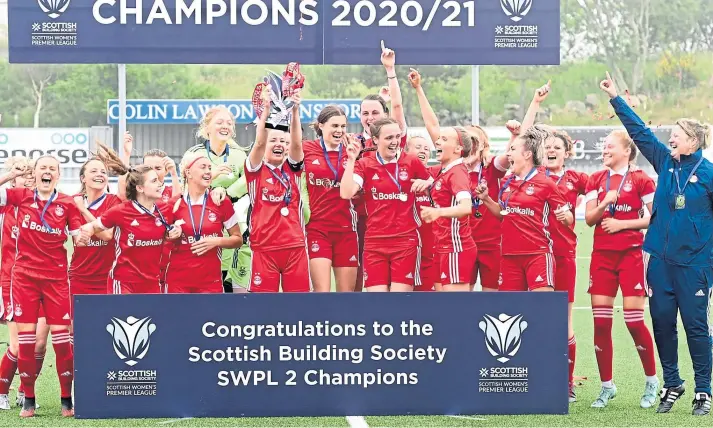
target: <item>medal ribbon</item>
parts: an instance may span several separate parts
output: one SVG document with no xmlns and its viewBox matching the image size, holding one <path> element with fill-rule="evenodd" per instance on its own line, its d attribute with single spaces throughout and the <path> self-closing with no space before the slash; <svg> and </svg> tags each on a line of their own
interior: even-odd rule
<svg viewBox="0 0 713 428">
<path fill-rule="evenodd" d="M 343 145 L 339 143 L 338 154 L 336 169 L 331 162 L 327 150 L 326 145 L 324 142 L 323 138 L 320 137 L 320 141 L 323 152 L 323 155 L 328 167 L 334 174 L 334 184 L 340 181 L 338 180 L 339 172 L 339 165 L 342 157 Z"/>
<path fill-rule="evenodd" d="M 38 191 L 35 189 L 34 196 L 34 203 L 36 204 L 38 213 L 40 214 L 40 220 L 44 227 L 53 232 L 56 230 L 49 226 L 44 217 L 49 207 L 53 201 L 57 198 L 57 193 L 55 189 L 52 194 L 45 204 L 44 208 L 40 212 L 38 203 L 39 197 Z"/>
<path fill-rule="evenodd" d="M 704 158 L 702 156 L 693 168 L 688 177 L 682 188 L 681 189 L 679 175 L 681 168 L 680 162 L 678 163 L 678 167 L 674 169 L 674 173 L 676 181 L 678 192 L 679 195 L 683 195 L 684 192 L 691 179 L 702 162 Z"/>
<path fill-rule="evenodd" d="M 87 209 L 90 210 L 95 206 L 96 206 L 99 204 L 106 198 L 107 194 L 108 193 L 104 193 L 104 194 L 90 204 L 88 205 Z M 86 197 L 85 195 L 85 199 L 86 201 Z"/>
<path fill-rule="evenodd" d="M 627 177 L 630 170 L 630 167 L 628 167 L 626 172 L 623 177 L 621 182 L 618 188 L 617 193 L 618 194 L 620 193 L 622 189 Z M 610 190 L 610 187 L 611 169 L 608 172 L 607 176 L 606 185 L 606 190 L 607 194 Z M 614 217 L 615 213 L 616 207 L 614 204 L 610 204 L 609 209 L 609 210 L 611 217 Z"/>
<path fill-rule="evenodd" d="M 290 180 L 286 173 L 284 171 L 280 170 L 282 177 L 278 176 L 273 169 L 268 166 L 268 169 L 270 172 L 280 183 L 286 190 L 285 197 L 284 195 L 285 206 L 288 206 L 290 204 L 292 195 L 292 188 Z"/>
<path fill-rule="evenodd" d="M 563 170 L 562 174 L 558 179 L 556 182 L 557 187 L 565 176 L 565 171 Z M 549 169 L 546 169 L 546 175 L 548 178 L 551 174 L 551 173 Z"/>
<path fill-rule="evenodd" d="M 505 201 L 502 201 L 502 196 L 504 192 L 509 186 L 509 185 L 516 176 L 513 174 L 510 176 L 502 188 L 500 189 L 498 197 L 499 203 L 502 209 L 507 209 L 509 200 L 513 193 L 520 190 L 529 179 L 537 172 L 537 168 L 533 167 L 531 171 L 527 175 L 520 186 L 515 190 L 510 192 L 508 196 Z"/>
<path fill-rule="evenodd" d="M 172 230 L 173 226 L 167 223 L 164 217 L 158 208 L 159 207 L 155 207 L 155 211 L 158 213 L 158 217 L 157 217 L 146 208 L 137 201 L 132 201 L 145 213 L 149 215 L 155 219 L 158 218 L 161 223 L 162 223 L 167 230 Z"/>
<path fill-rule="evenodd" d="M 397 179 L 388 171 L 388 168 L 385 168 L 386 172 L 390 178 L 396 185 L 398 189 L 399 193 L 402 193 L 401 186 Z M 377 159 L 381 165 L 386 165 L 386 163 L 377 151 L 376 155 Z M 399 170 L 398 159 L 396 159 L 395 166 L 395 172 L 397 178 L 399 174 Z"/>
<path fill-rule="evenodd" d="M 208 189 L 204 195 L 204 199 L 202 204 L 200 220 L 199 225 L 197 231 L 196 228 L 189 192 L 186 192 L 186 200 L 187 198 L 189 217 L 191 222 L 195 240 L 199 241 L 202 234 L 202 229 L 207 202 L 209 195 Z"/>
<path fill-rule="evenodd" d="M 473 197 L 471 198 L 472 202 L 472 206 L 477 212 L 481 203 L 480 199 L 477 197 Z M 480 166 L 480 170 L 478 172 L 478 176 L 477 183 L 476 187 L 478 187 L 480 184 L 484 167 L 484 164 L 481 162 Z"/>
</svg>

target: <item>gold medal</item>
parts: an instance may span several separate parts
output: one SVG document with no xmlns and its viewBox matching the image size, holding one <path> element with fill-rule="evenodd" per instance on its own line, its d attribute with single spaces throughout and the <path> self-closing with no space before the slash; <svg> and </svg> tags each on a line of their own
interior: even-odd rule
<svg viewBox="0 0 713 428">
<path fill-rule="evenodd" d="M 482 214 L 478 211 L 475 212 L 475 217 L 477 218 L 481 218 L 482 216 Z"/>
</svg>

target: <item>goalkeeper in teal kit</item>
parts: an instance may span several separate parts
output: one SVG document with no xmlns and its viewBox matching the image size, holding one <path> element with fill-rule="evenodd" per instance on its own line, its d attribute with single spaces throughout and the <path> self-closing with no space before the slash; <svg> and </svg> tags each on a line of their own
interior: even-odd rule
<svg viewBox="0 0 713 428">
<path fill-rule="evenodd" d="M 713 254 L 713 164 L 704 158 L 701 152 L 711 144 L 711 126 L 691 119 L 678 120 L 669 140 L 671 151 L 663 144 L 617 93 L 609 74 L 600 87 L 611 97 L 611 105 L 640 151 L 656 170 L 658 177 L 651 218 L 643 249 L 650 256 L 647 269 L 651 314 L 655 339 L 665 381 L 657 413 L 667 413 L 686 390 L 679 373 L 678 356 L 677 318 L 680 312 L 694 369 L 695 390 L 693 400 L 693 415 L 709 415 L 711 406 L 711 373 L 713 357 L 713 329 L 710 324 L 710 308 L 713 278 L 712 258 Z"/>
</svg>

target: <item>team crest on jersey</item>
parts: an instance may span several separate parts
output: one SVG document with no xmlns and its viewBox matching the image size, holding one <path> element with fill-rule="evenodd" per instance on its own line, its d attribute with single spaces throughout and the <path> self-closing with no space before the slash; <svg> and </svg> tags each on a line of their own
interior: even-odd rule
<svg viewBox="0 0 713 428">
<path fill-rule="evenodd" d="M 64 213 L 64 208 L 61 206 L 57 206 L 55 209 L 55 214 L 58 216 L 62 216 Z"/>
<path fill-rule="evenodd" d="M 132 247 L 134 246 L 134 242 L 135 236 L 133 233 L 129 233 L 127 237 L 127 246 Z"/>
<path fill-rule="evenodd" d="M 534 194 L 535 190 L 533 185 L 531 183 L 526 190 L 526 194 L 530 196 Z"/>
<path fill-rule="evenodd" d="M 363 280 L 366 281 L 367 281 L 368 277 L 367 272 L 364 268 L 363 273 Z"/>
<path fill-rule="evenodd" d="M 211 212 L 210 212 L 208 216 L 209 221 L 214 222 L 218 221 L 217 220 L 217 215 L 215 213 Z"/>
<path fill-rule="evenodd" d="M 17 225 L 13 225 L 11 231 L 11 238 L 16 239 L 18 239 L 17 238 L 19 234 L 19 227 L 18 229 Z"/>
<path fill-rule="evenodd" d="M 254 284 L 259 286 L 262 282 L 262 280 L 259 274 L 255 274 L 254 279 L 253 277 L 253 282 Z"/>
<path fill-rule="evenodd" d="M 627 192 L 630 192 L 632 189 L 632 183 L 628 181 L 627 181 L 623 187 L 623 190 Z"/>
<path fill-rule="evenodd" d="M 399 173 L 399 180 L 403 181 L 407 181 L 409 178 L 408 171 L 404 170 L 401 170 Z"/>
<path fill-rule="evenodd" d="M 22 223 L 22 227 L 24 228 L 28 228 L 29 227 L 30 215 L 28 214 L 26 214 L 23 219 Z"/>
<path fill-rule="evenodd" d="M 574 189 L 574 186 L 572 182 L 571 181 L 567 181 L 566 184 L 567 189 L 571 190 L 570 191 Z"/>
<path fill-rule="evenodd" d="M 499 275 L 498 281 L 498 285 L 501 286 L 503 282 L 503 277 L 501 272 Z"/>
<path fill-rule="evenodd" d="M 155 221 L 155 225 L 158 227 L 160 227 L 162 224 L 160 219 L 158 218 L 156 218 Z"/>
<path fill-rule="evenodd" d="M 313 243 L 312 243 L 311 247 L 311 251 L 313 252 L 317 252 L 321 249 L 320 248 L 317 242 Z"/>
<path fill-rule="evenodd" d="M 23 312 L 21 307 L 20 304 L 16 304 L 14 308 L 14 315 L 20 317 L 18 316 L 22 316 Z"/>
<path fill-rule="evenodd" d="M 378 190 L 374 187 L 371 188 L 372 193 L 376 193 L 377 191 Z"/>
<path fill-rule="evenodd" d="M 442 184 L 440 180 L 435 183 L 435 189 L 437 190 L 441 190 L 442 186 Z"/>
<path fill-rule="evenodd" d="M 268 189 L 265 187 L 262 188 L 262 193 L 265 194 L 269 193 L 268 192 Z"/>
</svg>

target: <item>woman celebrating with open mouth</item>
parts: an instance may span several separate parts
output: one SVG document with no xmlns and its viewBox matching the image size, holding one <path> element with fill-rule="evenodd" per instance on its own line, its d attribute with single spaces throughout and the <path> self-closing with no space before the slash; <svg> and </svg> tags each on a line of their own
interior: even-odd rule
<svg viewBox="0 0 713 428">
<path fill-rule="evenodd" d="M 300 192 L 303 167 L 302 133 L 298 111 L 300 100 L 299 93 L 293 94 L 295 109 L 290 116 L 288 129 L 285 123 L 271 124 L 272 129 L 266 128 L 271 112 L 271 88 L 263 85 L 260 98 L 262 110 L 258 117 L 256 140 L 247 158 L 245 171 L 252 208 L 249 226 L 249 241 L 252 252 L 252 258 L 250 292 L 278 292 L 282 283 L 282 292 L 307 292 L 311 290 L 308 258 L 305 246 L 304 220 Z"/>
<path fill-rule="evenodd" d="M 371 127 L 371 134 L 378 147 L 374 157 L 366 157 L 357 161 L 360 151 L 360 144 L 348 137 L 348 159 L 340 188 L 340 194 L 343 199 L 352 199 L 361 188 L 365 190 L 365 202 L 368 213 L 364 249 L 364 284 L 368 291 L 391 292 L 413 291 L 414 284 L 419 285 L 419 265 L 421 243 L 417 230 L 421 220 L 415 209 L 413 192 L 423 192 L 433 180 L 422 163 L 416 157 L 400 152 L 401 131 L 399 125 L 395 120 L 387 118 L 376 121 Z"/>
<path fill-rule="evenodd" d="M 62 416 L 74 416 L 72 399 L 73 359 L 69 328 L 70 320 L 70 302 L 66 260 L 67 256 L 64 245 L 68 235 L 78 235 L 83 220 L 72 198 L 55 190 L 60 174 L 60 164 L 56 158 L 46 155 L 36 159 L 34 171 L 37 183 L 35 191 L 24 188 L 0 188 L 0 205 L 17 206 L 18 230 L 15 265 L 12 271 L 11 297 L 13 304 L 13 319 L 17 323 L 19 348 L 18 367 L 25 394 L 21 417 L 32 417 L 35 413 L 35 386 L 37 367 L 35 355 L 36 333 L 40 307 L 43 307 L 53 338 L 52 342 L 56 355 L 56 367 L 59 378 Z M 7 183 L 25 172 L 14 169 L 0 179 L 0 185 Z"/>
</svg>

